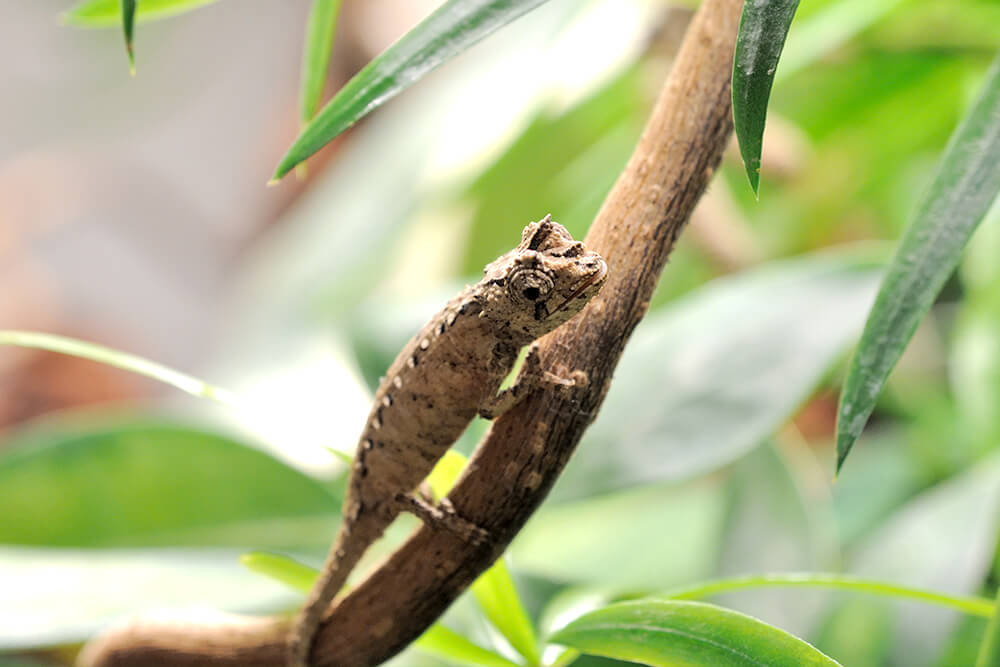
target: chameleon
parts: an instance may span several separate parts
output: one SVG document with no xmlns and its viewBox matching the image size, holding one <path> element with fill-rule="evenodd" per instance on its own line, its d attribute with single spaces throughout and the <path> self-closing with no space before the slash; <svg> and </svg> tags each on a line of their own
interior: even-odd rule
<svg viewBox="0 0 1000 667">
<path fill-rule="evenodd" d="M 404 346 L 380 383 L 351 466 L 341 524 L 318 579 L 291 628 L 288 639 L 287 666 L 307 667 L 320 622 L 367 548 L 379 539 L 401 511 L 411 513 L 430 525 L 453 532 L 475 543 L 485 539 L 484 531 L 458 515 L 446 499 L 434 505 L 416 490 L 477 414 L 491 420 L 514 406 L 530 387 L 576 383 L 541 371 L 536 345 L 531 347 L 517 382 L 501 391 L 501 385 L 514 367 L 521 349 L 576 315 L 598 292 L 607 278 L 607 263 L 548 216 L 525 227 L 519 245 L 486 266 L 482 280 L 460 292 Z"/>
</svg>

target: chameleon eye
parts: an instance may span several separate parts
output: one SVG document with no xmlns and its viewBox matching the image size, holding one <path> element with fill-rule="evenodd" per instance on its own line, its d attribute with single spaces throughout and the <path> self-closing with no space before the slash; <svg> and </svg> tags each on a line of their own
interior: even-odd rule
<svg viewBox="0 0 1000 667">
<path fill-rule="evenodd" d="M 546 299 L 552 291 L 553 285 L 551 278 L 542 271 L 529 269 L 522 269 L 515 272 L 508 281 L 508 291 L 514 301 L 518 303 L 531 303 Z"/>
</svg>

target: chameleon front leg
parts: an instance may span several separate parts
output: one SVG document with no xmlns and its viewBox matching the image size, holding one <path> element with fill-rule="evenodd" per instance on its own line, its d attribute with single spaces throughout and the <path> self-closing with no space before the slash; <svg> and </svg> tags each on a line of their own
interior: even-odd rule
<svg viewBox="0 0 1000 667">
<path fill-rule="evenodd" d="M 486 399 L 478 408 L 478 413 L 482 418 L 491 420 L 498 417 L 512 408 L 525 397 L 530 390 L 541 386 L 560 387 L 572 387 L 578 384 L 578 379 L 566 379 L 541 369 L 539 353 L 537 344 L 533 344 L 529 350 L 522 369 L 513 385 Z"/>
</svg>

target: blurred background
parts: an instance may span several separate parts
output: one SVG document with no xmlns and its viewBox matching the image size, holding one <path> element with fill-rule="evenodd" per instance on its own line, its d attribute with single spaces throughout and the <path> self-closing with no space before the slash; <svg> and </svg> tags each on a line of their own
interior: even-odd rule
<svg viewBox="0 0 1000 667">
<path fill-rule="evenodd" d="M 144 611 L 208 609 L 268 613 L 292 609 L 299 598 L 238 564 L 240 553 L 265 548 L 318 564 L 336 525 L 343 467 L 326 448 L 352 451 L 376 381 L 408 337 L 486 263 L 515 244 L 524 225 L 549 213 L 580 238 L 630 154 L 694 7 L 657 0 L 552 0 L 450 62 L 367 118 L 308 162 L 307 174 L 264 186 L 298 129 L 297 94 L 307 2 L 223 1 L 136 28 L 137 77 L 129 77 L 119 29 L 85 30 L 59 24 L 71 2 L 0 0 L 0 328 L 39 330 L 83 338 L 155 360 L 236 392 L 236 407 L 215 406 L 111 367 L 42 351 L 0 346 L 0 664 L 68 664 L 80 642 L 118 618 Z M 939 153 L 973 97 L 1000 42 L 1000 3 L 990 0 L 805 0 L 798 11 L 777 76 L 764 144 L 760 201 L 755 201 L 733 148 L 670 260 L 648 317 L 630 344 L 604 408 L 548 502 L 511 548 L 510 561 L 530 610 L 542 627 L 597 593 L 659 591 L 717 576 L 763 572 L 839 571 L 957 594 L 994 594 L 1000 575 L 997 534 L 1000 481 L 1000 221 L 996 206 L 895 372 L 864 437 L 834 484 L 832 435 L 841 373 L 871 304 L 883 265 L 932 178 Z M 931 607 L 849 594 L 787 589 L 733 593 L 719 601 L 803 636 L 845 665 L 972 665 L 984 621 Z M 327 94 L 440 4 L 430 0 L 344 0 Z M 499 641 L 464 598 L 445 621 L 483 644 Z M 458 446 L 468 454 L 486 425 L 476 422 Z M 411 650 L 398 665 L 446 664 Z M 616 663 L 584 657 L 584 667 Z"/>
</svg>

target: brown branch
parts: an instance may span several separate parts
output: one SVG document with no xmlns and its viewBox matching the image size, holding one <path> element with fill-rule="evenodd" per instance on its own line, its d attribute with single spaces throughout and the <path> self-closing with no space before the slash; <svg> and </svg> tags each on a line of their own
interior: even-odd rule
<svg viewBox="0 0 1000 667">
<path fill-rule="evenodd" d="M 601 404 L 626 341 L 644 313 L 672 247 L 718 165 L 731 131 L 731 63 L 742 0 L 705 0 L 692 23 L 635 152 L 592 225 L 586 243 L 608 260 L 609 278 L 600 295 L 580 315 L 541 340 L 542 365 L 563 377 L 582 370 L 590 380 L 581 391 L 534 393 L 495 423 L 450 496 L 459 513 L 486 529 L 493 538 L 477 549 L 447 533 L 423 527 L 335 608 L 322 627 L 313 656 L 318 666 L 358 667 L 381 664 L 415 639 L 498 557 L 546 496 Z M 103 667 L 209 665 L 278 666 L 281 662 L 283 621 L 248 629 L 191 628 L 184 632 L 149 626 L 109 633 L 87 648 L 85 664 Z"/>
</svg>

